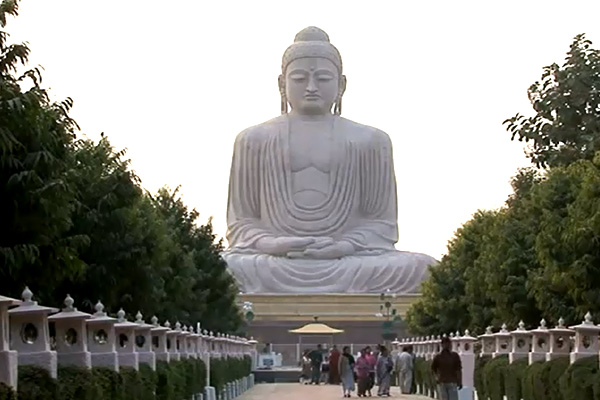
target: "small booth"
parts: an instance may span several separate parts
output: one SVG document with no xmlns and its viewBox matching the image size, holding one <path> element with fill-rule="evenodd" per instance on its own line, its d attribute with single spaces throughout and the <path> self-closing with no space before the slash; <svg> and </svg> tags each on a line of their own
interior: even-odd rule
<svg viewBox="0 0 600 400">
<path fill-rule="evenodd" d="M 333 337 L 337 334 L 343 333 L 345 330 L 334 328 L 322 323 L 318 322 L 318 317 L 314 317 L 314 322 L 305 325 L 296 329 L 289 330 L 290 333 L 298 334 L 299 341 L 297 347 L 297 352 L 296 356 L 297 360 L 301 360 L 303 348 L 303 338 L 310 337 L 310 338 L 323 337 L 327 339 L 327 344 L 331 347 L 334 343 Z M 264 356 L 269 356 L 261 354 L 259 357 L 259 368 L 264 368 L 262 358 Z"/>
</svg>

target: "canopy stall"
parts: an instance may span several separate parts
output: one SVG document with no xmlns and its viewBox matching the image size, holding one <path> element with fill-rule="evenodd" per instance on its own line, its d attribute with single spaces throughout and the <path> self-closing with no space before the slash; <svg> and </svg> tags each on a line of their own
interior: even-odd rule
<svg viewBox="0 0 600 400">
<path fill-rule="evenodd" d="M 302 346 L 302 341 L 303 337 L 309 337 L 324 336 L 329 339 L 329 345 L 333 345 L 333 335 L 343 333 L 345 330 L 334 328 L 322 323 L 318 323 L 318 317 L 314 317 L 314 322 L 305 325 L 299 328 L 289 330 L 290 333 L 299 334 L 299 341 L 297 358 L 300 359 L 300 355 L 299 353 Z"/>
</svg>

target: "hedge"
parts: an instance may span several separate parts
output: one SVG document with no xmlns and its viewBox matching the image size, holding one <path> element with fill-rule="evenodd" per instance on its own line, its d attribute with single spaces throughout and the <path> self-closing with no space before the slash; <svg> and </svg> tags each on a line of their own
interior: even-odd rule
<svg viewBox="0 0 600 400">
<path fill-rule="evenodd" d="M 415 383 L 419 388 L 421 393 L 428 395 L 433 396 L 436 390 L 436 382 L 431 368 L 432 362 L 418 357 L 415 361 L 414 374 L 415 372 Z"/>
<path fill-rule="evenodd" d="M 483 375 L 483 367 L 493 358 L 489 355 L 484 355 L 476 358 L 475 362 L 474 377 L 474 385 L 478 395 L 479 399 L 483 400 L 488 398 L 487 393 L 485 386 L 485 381 Z"/>
<path fill-rule="evenodd" d="M 0 382 L 0 400 L 15 400 L 15 395 L 13 390 L 9 387 L 3 383 Z"/>
<path fill-rule="evenodd" d="M 565 372 L 560 378 L 560 391 L 564 400 L 594 400 L 594 384 L 597 379 L 599 362 L 597 355 L 581 359 L 570 365 Z"/>
<path fill-rule="evenodd" d="M 508 356 L 501 356 L 491 360 L 486 356 L 476 360 L 474 380 L 479 400 L 502 400 L 504 396 L 509 400 L 600 400 L 600 378 L 598 357 L 590 357 L 582 359 L 571 365 L 568 357 L 560 357 L 548 362 L 539 361 L 529 365 L 525 359 L 516 360 L 513 364 L 508 364 Z"/>
<path fill-rule="evenodd" d="M 522 379 L 527 368 L 529 364 L 528 358 L 522 358 L 517 360 L 505 367 L 504 384 L 505 394 L 508 400 L 522 400 Z"/>
<path fill-rule="evenodd" d="M 506 394 L 505 389 L 505 381 L 506 371 L 509 362 L 507 355 L 501 355 L 487 362 L 483 368 L 483 373 L 484 385 L 486 390 L 486 394 L 490 400 L 503 400 L 503 396 Z"/>
<path fill-rule="evenodd" d="M 190 398 L 195 394 L 203 392 L 206 385 L 206 367 L 203 361 L 198 359 L 187 359 L 168 363 L 159 360 L 156 371 L 144 364 L 140 364 L 139 372 L 129 367 L 122 367 L 118 373 L 107 368 L 93 368 L 89 370 L 84 368 L 59 366 L 57 380 L 52 379 L 46 369 L 34 366 L 19 366 L 18 400 L 178 400 Z M 211 359 L 211 367 L 215 365 L 215 370 L 211 370 L 211 384 L 221 390 L 226 383 L 241 379 L 251 374 L 252 360 L 247 356 L 242 359 L 233 358 Z M 15 396 L 7 386 L 0 384 L 0 400 L 15 400 Z"/>
</svg>

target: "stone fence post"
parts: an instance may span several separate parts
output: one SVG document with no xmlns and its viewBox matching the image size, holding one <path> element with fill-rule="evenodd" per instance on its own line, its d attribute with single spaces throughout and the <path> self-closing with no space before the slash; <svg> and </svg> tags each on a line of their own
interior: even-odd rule
<svg viewBox="0 0 600 400">
<path fill-rule="evenodd" d="M 491 357 L 495 358 L 501 355 L 508 354 L 509 352 L 509 344 L 511 340 L 511 336 L 507 329 L 506 324 L 503 324 L 500 331 L 494 334 L 493 335 L 495 339 L 495 350 Z"/>
<path fill-rule="evenodd" d="M 600 327 L 593 323 L 591 314 L 588 312 L 585 316 L 584 321 L 580 324 L 570 327 L 571 329 L 575 330 L 575 346 L 570 355 L 570 362 L 573 363 L 579 359 L 592 356 L 598 356 L 599 349 L 598 346 L 598 336 L 600 332 Z"/>
<path fill-rule="evenodd" d="M 531 364 L 537 361 L 545 361 L 549 348 L 549 340 L 550 334 L 548 329 L 546 326 L 546 321 L 542 319 L 538 328 L 531 331 L 532 335 L 532 344 L 531 351 L 528 356 L 529 364 Z"/>
<path fill-rule="evenodd" d="M 55 324 L 57 357 L 59 365 L 71 365 L 90 369 L 92 365 L 91 360 L 91 355 L 88 349 L 86 320 L 90 318 L 90 314 L 84 313 L 79 311 L 73 306 L 74 300 L 68 294 L 64 302 L 65 308 L 60 312 L 49 317 L 48 320 Z"/>
<path fill-rule="evenodd" d="M 554 328 L 549 330 L 550 337 L 549 350 L 547 354 L 546 360 L 549 361 L 559 357 L 565 357 L 569 356 L 570 352 L 570 344 L 571 338 L 576 332 L 565 327 L 564 323 L 564 319 L 561 317 L 558 322 L 558 325 Z"/>
<path fill-rule="evenodd" d="M 35 365 L 44 368 L 49 371 L 51 377 L 57 379 L 57 356 L 56 352 L 51 350 L 50 343 L 48 317 L 49 314 L 58 312 L 57 308 L 46 307 L 38 305 L 37 301 L 33 301 L 33 293 L 26 287 L 22 294 L 23 302 L 17 307 L 9 310 L 10 328 L 12 338 L 13 349 L 18 352 L 18 365 Z"/>
<path fill-rule="evenodd" d="M 532 334 L 527 330 L 525 328 L 524 322 L 520 321 L 516 330 L 512 331 L 510 335 L 511 335 L 512 343 L 511 350 L 509 354 L 509 363 L 513 364 L 512 363 L 517 360 L 523 358 L 529 358 L 530 349 L 532 342 L 531 338 Z"/>
<path fill-rule="evenodd" d="M 88 344 L 91 354 L 92 367 L 105 367 L 118 372 L 119 368 L 118 354 L 116 351 L 116 334 L 114 326 L 117 321 L 117 319 L 108 316 L 104 310 L 104 306 L 99 300 L 95 307 L 96 312 L 87 320 Z"/>
<path fill-rule="evenodd" d="M 153 326 L 150 331 L 151 335 L 152 347 L 155 354 L 156 361 L 161 361 L 170 362 L 170 354 L 168 350 L 167 339 L 167 333 L 170 329 L 167 327 L 163 327 L 159 325 L 157 316 L 153 316 L 151 320 Z"/>
<path fill-rule="evenodd" d="M 486 356 L 490 356 L 494 353 L 495 349 L 495 338 L 491 326 L 488 326 L 485 331 L 485 333 L 477 337 L 482 342 L 482 347 L 480 355 L 481 357 Z"/>
<path fill-rule="evenodd" d="M 0 296 L 0 382 L 5 384 L 17 390 L 18 374 L 18 352 L 10 350 L 9 317 L 8 307 L 20 304 L 20 301 L 8 297 Z"/>
<path fill-rule="evenodd" d="M 139 356 L 136 349 L 135 340 L 135 331 L 138 326 L 135 323 L 127 321 L 125 311 L 121 308 L 117 314 L 117 323 L 114 325 L 117 342 L 117 350 L 120 367 L 130 367 L 139 370 Z"/>
<path fill-rule="evenodd" d="M 455 340 L 457 344 L 457 351 L 461 359 L 462 367 L 462 380 L 463 388 L 460 392 L 460 398 L 473 399 L 474 387 L 475 356 L 473 347 L 477 339 L 471 336 L 469 330 L 466 329 L 463 336 L 455 335 Z"/>
</svg>

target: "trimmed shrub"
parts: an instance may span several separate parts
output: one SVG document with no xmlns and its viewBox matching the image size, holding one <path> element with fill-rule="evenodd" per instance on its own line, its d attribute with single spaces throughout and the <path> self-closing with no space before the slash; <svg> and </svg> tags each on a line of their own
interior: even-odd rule
<svg viewBox="0 0 600 400">
<path fill-rule="evenodd" d="M 544 386 L 546 390 L 546 395 L 545 399 L 550 400 L 564 400 L 561 394 L 560 384 L 560 380 L 570 365 L 570 361 L 569 357 L 560 357 L 544 364 L 542 368 L 541 375 L 542 382 L 537 386 Z"/>
<path fill-rule="evenodd" d="M 46 369 L 40 367 L 28 365 L 18 366 L 18 390 L 17 392 L 19 400 L 57 400 L 57 383 L 50 375 Z"/>
<path fill-rule="evenodd" d="M 140 388 L 141 392 L 140 394 L 142 400 L 156 400 L 157 376 L 156 372 L 152 370 L 150 366 L 146 364 L 139 364 L 139 373 L 141 384 Z M 105 399 L 108 400 L 109 398 Z"/>
<path fill-rule="evenodd" d="M 131 367 L 121 367 L 119 372 L 123 380 L 122 393 L 122 398 L 128 400 L 142 400 L 142 381 L 140 375 L 138 371 Z"/>
<path fill-rule="evenodd" d="M 93 377 L 91 370 L 73 366 L 58 366 L 58 377 L 57 381 L 58 399 L 63 400 L 92 400 L 103 399 L 104 397 L 102 390 Z"/>
<path fill-rule="evenodd" d="M 3 383 L 0 383 L 0 400 L 16 400 L 16 397 L 14 391 L 9 387 Z"/>
<path fill-rule="evenodd" d="M 501 355 L 487 362 L 483 369 L 484 383 L 486 394 L 490 400 L 503 400 L 503 396 L 506 395 L 505 390 L 505 381 L 506 369 L 508 366 L 508 355 Z"/>
<path fill-rule="evenodd" d="M 560 390 L 563 400 L 594 400 L 594 395 L 593 390 L 598 370 L 598 357 L 595 355 L 581 359 L 570 365 L 560 379 Z"/>
<path fill-rule="evenodd" d="M 508 400 L 522 400 L 522 381 L 529 363 L 527 358 L 523 358 L 514 361 L 513 363 L 508 365 L 505 370 L 504 382 L 505 394 Z"/>
<path fill-rule="evenodd" d="M 486 364 L 492 359 L 490 355 L 485 355 L 480 357 L 476 357 L 475 361 L 474 374 L 474 383 L 475 389 L 480 400 L 484 400 L 488 398 L 487 393 L 484 382 L 483 370 Z"/>
<path fill-rule="evenodd" d="M 101 390 L 103 395 L 103 400 L 127 400 L 123 398 L 123 379 L 119 373 L 106 367 L 94 367 L 91 372 L 93 378 Z"/>
</svg>

